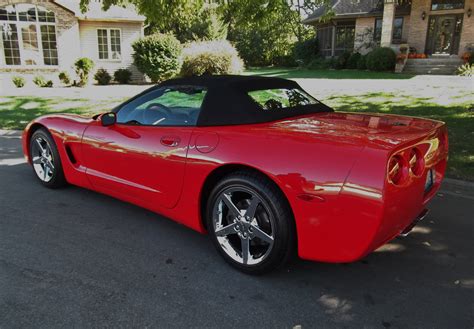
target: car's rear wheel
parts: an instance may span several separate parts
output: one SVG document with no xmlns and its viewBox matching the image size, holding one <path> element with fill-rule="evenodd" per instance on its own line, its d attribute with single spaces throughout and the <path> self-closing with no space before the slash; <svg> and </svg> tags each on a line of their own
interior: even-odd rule
<svg viewBox="0 0 474 329">
<path fill-rule="evenodd" d="M 58 188 L 66 185 L 66 181 L 64 175 L 58 151 L 53 139 L 47 131 L 43 129 L 37 129 L 30 138 L 30 154 L 33 170 L 36 176 L 43 185 L 49 188 Z"/>
<path fill-rule="evenodd" d="M 216 248 L 228 263 L 247 274 L 260 274 L 271 270 L 284 264 L 293 253 L 295 239 L 294 220 L 287 201 L 277 187 L 261 175 L 248 172 L 239 172 L 228 176 L 218 182 L 210 194 L 206 210 L 207 227 Z"/>
</svg>

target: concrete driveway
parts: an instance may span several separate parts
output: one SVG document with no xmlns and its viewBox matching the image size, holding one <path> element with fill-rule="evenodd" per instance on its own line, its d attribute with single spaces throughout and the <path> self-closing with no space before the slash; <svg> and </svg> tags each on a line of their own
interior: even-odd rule
<svg viewBox="0 0 474 329">
<path fill-rule="evenodd" d="M 431 205 L 431 214 L 407 238 L 395 240 L 359 262 L 351 264 L 328 264 L 298 261 L 281 270 L 262 277 L 247 276 L 233 270 L 222 261 L 207 238 L 158 215 L 100 194 L 74 187 L 54 191 L 43 188 L 35 179 L 31 168 L 23 163 L 18 136 L 2 136 L 0 140 L 0 328 L 84 328 L 107 327 L 113 328 L 190 327 L 220 328 L 224 327 L 289 328 L 300 325 L 304 328 L 473 328 L 474 324 L 474 221 L 474 188 L 445 185 Z"/>
</svg>

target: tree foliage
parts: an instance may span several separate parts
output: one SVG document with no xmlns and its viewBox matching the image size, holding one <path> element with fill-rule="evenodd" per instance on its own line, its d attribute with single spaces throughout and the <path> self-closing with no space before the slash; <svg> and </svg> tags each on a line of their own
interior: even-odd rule
<svg viewBox="0 0 474 329">
<path fill-rule="evenodd" d="M 329 11 L 331 0 L 172 0 L 102 0 L 103 8 L 107 9 L 112 5 L 119 5 L 133 4 L 139 12 L 147 17 L 147 33 L 173 33 L 181 43 L 198 40 L 206 40 L 227 39 L 235 45 L 245 62 L 250 65 L 267 65 L 278 64 L 292 56 L 293 45 L 297 40 L 302 41 L 307 39 L 314 33 L 312 28 L 301 23 L 302 18 L 310 14 L 317 8 L 324 5 Z M 91 0 L 81 0 L 81 8 L 85 10 Z"/>
</svg>

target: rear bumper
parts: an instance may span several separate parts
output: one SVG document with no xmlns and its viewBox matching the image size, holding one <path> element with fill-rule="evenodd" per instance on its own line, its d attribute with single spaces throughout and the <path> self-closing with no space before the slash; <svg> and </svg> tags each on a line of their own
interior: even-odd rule
<svg viewBox="0 0 474 329">
<path fill-rule="evenodd" d="M 439 189 L 443 178 L 446 166 L 446 158 L 431 166 L 419 177 L 413 177 L 404 187 L 392 186 L 387 186 L 382 190 L 370 189 L 360 184 L 346 182 L 338 196 L 334 199 L 328 198 L 322 203 L 304 206 L 305 212 L 294 214 L 298 222 L 297 226 L 298 234 L 298 252 L 300 257 L 304 259 L 336 263 L 343 263 L 357 261 L 386 243 L 401 235 L 409 233 L 417 223 L 427 215 L 426 206 Z M 433 169 L 435 173 L 435 179 L 431 188 L 425 192 L 426 175 L 429 169 Z"/>
<path fill-rule="evenodd" d="M 428 209 L 424 209 L 411 224 L 406 227 L 399 235 L 399 236 L 404 237 L 408 236 L 416 225 L 426 217 L 429 212 L 429 210 Z"/>
</svg>

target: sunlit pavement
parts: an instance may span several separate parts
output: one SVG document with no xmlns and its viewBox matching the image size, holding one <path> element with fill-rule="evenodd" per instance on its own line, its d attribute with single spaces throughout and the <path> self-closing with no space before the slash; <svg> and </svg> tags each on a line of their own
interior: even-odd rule
<svg viewBox="0 0 474 329">
<path fill-rule="evenodd" d="M 4 328 L 179 327 L 213 327 L 291 328 L 297 325 L 308 328 L 473 328 L 474 324 L 474 215 L 474 188 L 445 185 L 432 203 L 430 215 L 405 239 L 397 239 L 359 262 L 351 264 L 328 264 L 298 261 L 270 275 L 258 277 L 247 276 L 233 270 L 222 261 L 207 238 L 153 213 L 94 192 L 74 187 L 53 191 L 41 187 L 22 158 L 19 137 L 2 136 L 0 142 L 0 328 Z"/>
</svg>

